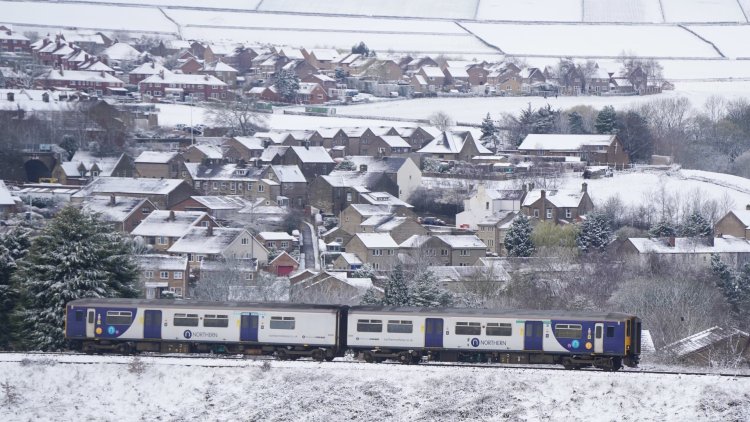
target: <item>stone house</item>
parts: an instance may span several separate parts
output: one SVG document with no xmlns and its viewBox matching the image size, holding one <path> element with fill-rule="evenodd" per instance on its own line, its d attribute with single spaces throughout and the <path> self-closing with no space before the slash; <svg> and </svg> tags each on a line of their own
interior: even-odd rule
<svg viewBox="0 0 750 422">
<path fill-rule="evenodd" d="M 309 196 L 310 205 L 326 213 L 337 214 L 350 205 L 364 202 L 360 196 L 373 190 L 384 191 L 390 193 L 398 190 L 398 186 L 384 174 L 367 172 L 337 172 L 336 175 L 319 176 L 312 181 L 309 186 Z"/>
<path fill-rule="evenodd" d="M 93 196 L 129 196 L 149 199 L 158 209 L 168 209 L 172 206 L 187 199 L 196 193 L 192 186 L 182 179 L 161 179 L 110 177 L 99 177 L 71 197 L 71 202 L 80 203 L 85 198 Z"/>
<path fill-rule="evenodd" d="M 520 190 L 511 190 L 489 189 L 483 184 L 479 184 L 475 193 L 468 199 L 464 200 L 464 211 L 456 215 L 456 227 L 464 229 L 477 230 L 479 222 L 492 217 L 492 216 L 509 211 L 519 211 L 524 198 L 526 194 L 526 187 Z"/>
<path fill-rule="evenodd" d="M 416 127 L 414 128 L 404 128 L 398 129 L 398 135 L 405 139 L 411 146 L 412 150 L 416 151 L 422 148 L 431 141 L 436 138 L 432 134 L 421 127 Z"/>
<path fill-rule="evenodd" d="M 192 211 L 154 210 L 145 217 L 130 233 L 132 237 L 141 236 L 145 243 L 152 246 L 157 251 L 166 251 L 180 238 L 185 234 L 193 227 L 206 227 L 210 226 L 217 227 L 218 225 L 206 212 Z"/>
<path fill-rule="evenodd" d="M 95 157 L 86 151 L 76 151 L 70 161 L 57 162 L 50 175 L 59 183 L 63 185 L 84 185 L 90 182 L 93 178 L 100 177 L 132 177 L 134 173 L 135 168 L 131 158 L 125 154 L 122 154 L 118 157 Z"/>
<path fill-rule="evenodd" d="M 202 163 L 209 165 L 215 165 L 223 163 L 223 154 L 221 148 L 212 144 L 196 144 L 190 146 L 181 154 L 184 162 Z"/>
<path fill-rule="evenodd" d="M 492 152 L 482 145 L 479 141 L 475 140 L 470 132 L 459 132 L 445 131 L 437 138 L 433 140 L 417 152 L 433 158 L 441 160 L 462 161 L 469 162 L 473 157 L 483 155 L 492 155 Z"/>
<path fill-rule="evenodd" d="M 198 268 L 203 260 L 219 261 L 225 259 L 249 260 L 256 259 L 259 265 L 264 266 L 268 261 L 268 250 L 250 234 L 247 230 L 239 228 L 216 228 L 209 226 L 207 227 L 193 227 L 167 250 L 169 254 L 187 257 L 189 264 L 191 268 Z"/>
<path fill-rule="evenodd" d="M 233 137 L 226 140 L 222 145 L 223 153 L 223 157 L 230 163 L 236 163 L 242 160 L 249 163 L 260 158 L 264 150 L 264 146 L 261 139 L 254 137 Z"/>
<path fill-rule="evenodd" d="M 305 207 L 308 203 L 308 184 L 300 169 L 296 166 L 292 165 L 270 165 L 263 174 L 263 178 L 269 180 L 279 183 L 279 195 L 288 198 L 290 206 L 300 209 Z"/>
<path fill-rule="evenodd" d="M 706 367 L 713 366 L 721 366 L 738 362 L 746 364 L 750 361 L 750 335 L 746 332 L 733 328 L 715 326 L 664 346 L 660 352 L 683 364 Z"/>
<path fill-rule="evenodd" d="M 285 232 L 260 232 L 256 237 L 259 242 L 260 242 L 269 250 L 283 251 L 290 252 L 295 249 L 295 245 L 298 245 L 298 240 L 294 237 Z"/>
<path fill-rule="evenodd" d="M 504 240 L 507 232 L 516 216 L 518 215 L 518 211 L 502 211 L 477 222 L 478 230 L 477 235 L 486 246 L 489 252 L 498 256 L 505 256 L 507 252 L 504 245 Z"/>
<path fill-rule="evenodd" d="M 366 228 L 363 229 L 362 224 L 373 217 L 408 217 L 414 219 L 415 216 L 411 208 L 403 207 L 392 207 L 385 205 L 361 204 L 352 204 L 339 213 L 339 226 L 346 232 L 352 234 L 364 232 Z M 369 231 L 374 233 L 374 228 Z"/>
<path fill-rule="evenodd" d="M 323 147 L 301 147 L 291 147 L 284 153 L 281 164 L 290 165 L 296 165 L 301 171 L 307 181 L 311 181 L 318 176 L 323 175 L 327 175 L 332 171 L 336 164 L 327 152 Z"/>
<path fill-rule="evenodd" d="M 445 266 L 473 266 L 481 258 L 486 257 L 487 247 L 476 235 L 416 235 L 407 239 L 400 244 L 400 252 L 418 261 L 422 259 L 426 259 L 434 265 Z"/>
<path fill-rule="evenodd" d="M 345 246 L 345 251 L 356 254 L 363 262 L 369 264 L 377 271 L 389 271 L 396 263 L 399 246 L 388 234 L 382 233 L 356 233 Z"/>
<path fill-rule="evenodd" d="M 388 157 L 378 158 L 366 156 L 350 156 L 345 158 L 354 164 L 357 172 L 364 173 L 381 173 L 387 176 L 396 186 L 395 190 L 387 189 L 383 189 L 382 186 L 368 186 L 371 190 L 385 191 L 394 195 L 402 200 L 407 201 L 422 182 L 422 173 L 418 166 L 411 158 L 403 157 Z M 336 170 L 329 174 L 335 176 L 340 174 L 346 176 L 347 172 Z"/>
<path fill-rule="evenodd" d="M 411 146 L 405 139 L 398 135 L 392 136 L 385 136 L 378 136 L 374 141 L 372 145 L 372 155 L 379 158 L 385 157 L 400 156 L 408 155 L 411 151 Z"/>
<path fill-rule="evenodd" d="M 188 296 L 187 282 L 188 278 L 188 262 L 185 257 L 173 256 L 161 254 L 149 254 L 135 256 L 139 272 L 139 284 L 144 287 L 145 299 L 157 299 L 163 297 L 168 292 L 170 293 L 169 297 L 183 298 Z"/>
<path fill-rule="evenodd" d="M 137 176 L 143 178 L 174 179 L 184 178 L 187 176 L 182 155 L 175 151 L 170 152 L 144 151 L 135 159 L 135 169 Z"/>
<path fill-rule="evenodd" d="M 254 167 L 228 163 L 210 166 L 205 166 L 199 163 L 184 163 L 188 173 L 187 180 L 199 194 L 208 196 L 225 195 L 238 195 L 249 199 L 262 198 L 275 200 L 279 195 L 279 183 L 263 178 L 266 167 Z"/>
<path fill-rule="evenodd" d="M 87 212 L 97 214 L 101 220 L 111 224 L 119 231 L 125 233 L 129 233 L 136 227 L 151 213 L 157 209 L 152 202 L 145 198 L 129 197 L 112 195 L 108 197 L 104 196 L 93 196 L 83 199 L 81 205 L 83 210 Z"/>
<path fill-rule="evenodd" d="M 723 237 L 695 238 L 662 238 L 658 239 L 646 238 L 628 238 L 618 249 L 618 255 L 634 259 L 645 265 L 653 256 L 669 261 L 675 266 L 710 269 L 711 255 L 718 255 L 721 260 L 734 268 L 739 269 L 746 263 L 750 262 L 750 242 L 742 238 L 728 236 Z"/>
<path fill-rule="evenodd" d="M 531 190 L 525 196 L 521 207 L 521 211 L 524 215 L 541 220 L 551 221 L 556 224 L 577 222 L 582 216 L 587 214 L 593 210 L 594 205 L 587 191 L 587 183 L 583 182 L 581 191 L 567 190 Z"/>
<path fill-rule="evenodd" d="M 597 165 L 624 166 L 629 164 L 629 157 L 617 135 L 603 134 L 582 135 L 570 134 L 529 134 L 518 147 L 519 153 L 541 157 L 576 157 L 590 165 Z"/>
</svg>

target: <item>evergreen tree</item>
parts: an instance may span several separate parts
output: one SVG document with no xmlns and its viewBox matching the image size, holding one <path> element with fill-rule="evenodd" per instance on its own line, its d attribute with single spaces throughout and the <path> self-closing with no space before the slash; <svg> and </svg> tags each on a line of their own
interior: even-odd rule
<svg viewBox="0 0 750 422">
<path fill-rule="evenodd" d="M 59 145 L 62 148 L 67 152 L 67 158 L 68 160 L 72 159 L 73 155 L 74 155 L 78 148 L 77 142 L 75 140 L 72 136 L 66 135 L 63 139 Z"/>
<path fill-rule="evenodd" d="M 369 264 L 365 263 L 360 267 L 355 270 L 351 275 L 355 278 L 371 278 L 374 276 L 375 272 L 374 268 Z"/>
<path fill-rule="evenodd" d="M 628 152 L 629 157 L 632 162 L 649 162 L 652 154 L 654 141 L 648 123 L 645 118 L 635 111 L 629 111 L 622 115 L 617 115 L 616 133 L 623 144 L 623 148 Z"/>
<path fill-rule="evenodd" d="M 352 54 L 360 54 L 363 56 L 369 56 L 371 52 L 364 42 L 360 42 L 359 44 L 353 46 L 351 50 Z"/>
<path fill-rule="evenodd" d="M 491 118 L 490 114 L 488 112 L 486 116 L 482 121 L 480 129 L 482 133 L 482 139 L 489 138 L 493 137 L 497 132 L 497 129 L 494 122 Z"/>
<path fill-rule="evenodd" d="M 557 120 L 560 113 L 558 110 L 553 110 L 551 106 L 548 104 L 544 107 L 540 107 L 535 114 L 531 127 L 531 133 L 536 134 L 547 134 L 554 133 L 557 125 Z"/>
<path fill-rule="evenodd" d="M 347 76 L 347 74 L 343 68 L 339 67 L 338 66 L 335 70 L 335 78 L 337 82 L 341 83 L 345 82 L 345 80 Z"/>
<path fill-rule="evenodd" d="M 38 237 L 34 238 L 27 257 L 22 261 L 14 277 L 20 289 L 22 308 L 17 312 L 23 326 L 25 340 L 29 348 L 47 350 L 64 347 L 64 313 L 66 304 L 71 300 L 89 297 L 137 297 L 137 267 L 132 257 L 130 247 L 119 232 L 113 231 L 109 225 L 99 220 L 97 216 L 85 213 L 73 207 L 67 207 L 51 220 Z"/>
<path fill-rule="evenodd" d="M 384 289 L 384 297 L 382 303 L 383 305 L 400 306 L 406 306 L 409 302 L 409 292 L 402 264 L 399 262 L 390 274 Z"/>
<path fill-rule="evenodd" d="M 713 229 L 711 224 L 697 211 L 690 214 L 680 229 L 680 235 L 684 237 L 707 237 L 713 235 Z"/>
<path fill-rule="evenodd" d="M 575 134 L 583 134 L 587 133 L 584 126 L 583 118 L 580 113 L 574 111 L 569 115 L 568 120 L 569 125 L 570 133 Z"/>
<path fill-rule="evenodd" d="M 281 69 L 276 75 L 274 84 L 283 99 L 288 102 L 294 102 L 296 99 L 297 93 L 300 87 L 300 78 L 292 71 Z"/>
<path fill-rule="evenodd" d="M 648 233 L 650 237 L 675 237 L 677 234 L 677 230 L 674 225 L 670 222 L 666 220 L 662 220 L 657 223 L 653 225 L 650 229 Z"/>
<path fill-rule="evenodd" d="M 606 214 L 596 212 L 589 215 L 583 223 L 580 230 L 577 235 L 576 242 L 580 250 L 584 252 L 602 251 L 609 243 L 613 235 L 611 224 Z"/>
<path fill-rule="evenodd" d="M 449 306 L 453 301 L 452 295 L 439 287 L 437 278 L 429 268 L 426 268 L 417 274 L 410 286 L 408 293 L 408 305 L 418 307 L 429 307 L 431 308 L 445 306 Z"/>
<path fill-rule="evenodd" d="M 524 214 L 520 214 L 514 219 L 507 232 L 504 241 L 505 248 L 508 252 L 508 256 L 515 257 L 528 257 L 532 255 L 534 251 L 534 245 L 532 241 L 532 228 L 529 220 Z"/>
<path fill-rule="evenodd" d="M 602 134 L 610 134 L 615 133 L 616 129 L 617 120 L 617 116 L 614 107 L 610 105 L 611 106 L 605 106 L 598 114 L 596 119 L 595 126 L 597 133 Z"/>
<path fill-rule="evenodd" d="M 711 259 L 711 267 L 712 271 L 717 278 L 717 285 L 737 316 L 745 320 L 750 316 L 750 264 L 744 264 L 740 272 L 736 273 L 731 270 L 727 264 L 723 262 L 717 254 L 712 254 Z"/>
<path fill-rule="evenodd" d="M 0 331 L 0 349 L 8 349 L 15 333 L 15 321 L 10 317 L 16 305 L 18 298 L 18 290 L 13 282 L 12 277 L 18 266 L 19 262 L 27 253 L 30 246 L 29 233 L 31 232 L 25 228 L 17 227 L 0 238 L 0 327 L 4 327 Z"/>
<path fill-rule="evenodd" d="M 378 297 L 373 288 L 369 288 L 362 297 L 360 301 L 360 305 L 381 305 L 382 301 Z"/>
</svg>

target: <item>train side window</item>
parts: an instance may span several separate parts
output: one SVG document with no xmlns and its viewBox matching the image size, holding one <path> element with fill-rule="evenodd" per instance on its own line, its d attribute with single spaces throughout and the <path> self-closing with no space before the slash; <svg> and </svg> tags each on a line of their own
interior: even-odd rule
<svg viewBox="0 0 750 422">
<path fill-rule="evenodd" d="M 76 310 L 75 313 L 75 320 L 76 322 L 80 322 L 84 321 L 84 313 L 86 313 L 82 310 Z"/>
<path fill-rule="evenodd" d="M 477 322 L 456 322 L 455 330 L 455 334 L 460 335 L 481 335 L 481 323 Z"/>
<path fill-rule="evenodd" d="M 357 322 L 357 332 L 382 332 L 382 320 L 378 320 L 358 319 Z"/>
<path fill-rule="evenodd" d="M 228 315 L 204 315 L 203 326 L 206 327 L 213 327 L 224 328 L 228 327 Z"/>
<path fill-rule="evenodd" d="M 174 326 L 178 326 L 197 327 L 199 323 L 199 319 L 197 314 L 176 313 L 174 316 L 173 323 Z"/>
<path fill-rule="evenodd" d="M 610 338 L 615 336 L 615 327 L 613 326 L 607 326 L 607 330 L 606 337 Z"/>
<path fill-rule="evenodd" d="M 387 332 L 392 333 L 413 333 L 413 325 L 412 321 L 404 320 L 389 320 L 387 327 Z"/>
<path fill-rule="evenodd" d="M 582 326 L 579 324 L 555 324 L 555 336 L 558 338 L 563 338 L 580 339 L 582 336 Z"/>
<path fill-rule="evenodd" d="M 107 311 L 105 321 L 106 325 L 126 325 L 131 323 L 132 319 L 132 312 L 128 311 Z"/>
<path fill-rule="evenodd" d="M 509 323 L 487 323 L 486 330 L 486 335 L 491 336 L 512 336 L 512 325 Z"/>
<path fill-rule="evenodd" d="M 295 329 L 295 317 L 289 317 L 275 316 L 271 318 L 269 326 L 270 329 L 282 329 L 291 330 Z"/>
</svg>

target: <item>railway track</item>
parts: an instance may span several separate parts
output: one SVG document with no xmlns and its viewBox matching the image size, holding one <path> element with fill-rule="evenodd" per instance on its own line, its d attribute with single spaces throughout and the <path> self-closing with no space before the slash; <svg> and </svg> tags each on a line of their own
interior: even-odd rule
<svg viewBox="0 0 750 422">
<path fill-rule="evenodd" d="M 244 362 L 250 363 L 257 361 L 280 361 L 272 356 L 253 356 L 206 354 L 178 354 L 144 353 L 137 356 L 145 358 L 165 358 L 177 360 L 200 360 Z M 424 362 L 413 366 L 423 368 L 435 367 L 458 368 L 472 368 L 502 370 L 514 369 L 525 370 L 537 370 L 568 371 L 564 368 L 550 365 L 519 365 L 480 363 L 462 363 Z M 724 372 L 676 371 L 640 369 L 624 369 L 615 373 L 629 375 L 640 374 L 690 376 L 715 376 L 731 378 L 750 378 L 750 374 L 743 374 Z M 21 353 L 0 351 L 0 356 L 7 354 L 22 354 L 26 356 L 60 357 L 84 357 L 91 356 L 84 353 L 70 352 L 29 352 Z M 54 364 L 73 365 L 107 364 L 124 365 L 129 365 L 131 361 L 60 361 L 56 360 Z M 319 364 L 381 365 L 402 365 L 401 363 L 388 361 L 374 364 L 370 364 L 363 361 L 339 359 L 329 362 L 322 362 Z M 174 363 L 174 365 L 214 368 L 232 367 L 237 365 L 223 365 L 213 362 L 211 363 Z M 0 363 L 6 362 L 19 363 L 34 362 L 28 357 L 17 359 L 0 359 Z M 92 356 L 105 356 L 119 358 L 125 358 L 129 356 L 104 354 Z M 599 369 L 589 368 L 578 371 L 602 373 Z M 302 359 L 307 362 L 315 362 L 310 359 Z"/>
</svg>

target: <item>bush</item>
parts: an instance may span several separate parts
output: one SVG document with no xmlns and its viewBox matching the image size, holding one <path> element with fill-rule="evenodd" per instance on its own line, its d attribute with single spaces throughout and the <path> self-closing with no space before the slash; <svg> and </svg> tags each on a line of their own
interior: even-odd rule
<svg viewBox="0 0 750 422">
<path fill-rule="evenodd" d="M 134 356 L 130 361 L 127 368 L 128 372 L 135 375 L 140 376 L 145 373 L 147 369 L 147 365 L 137 356 Z"/>
</svg>

